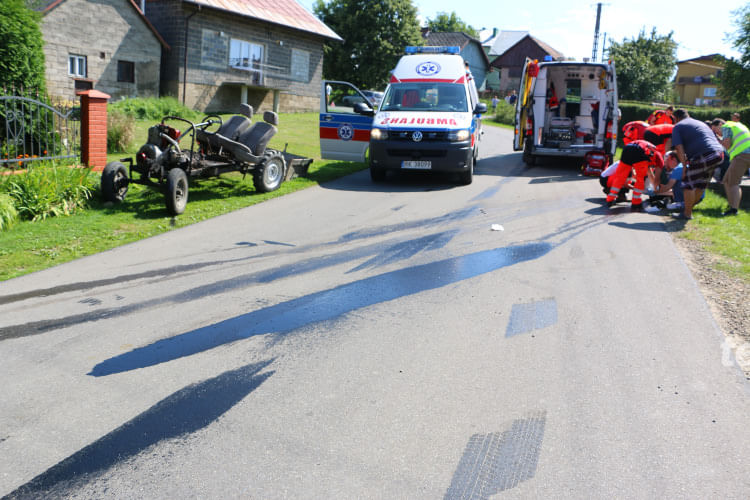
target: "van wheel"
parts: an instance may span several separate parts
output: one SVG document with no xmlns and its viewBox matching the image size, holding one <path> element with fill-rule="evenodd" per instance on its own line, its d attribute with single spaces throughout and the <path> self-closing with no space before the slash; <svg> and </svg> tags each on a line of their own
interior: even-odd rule
<svg viewBox="0 0 750 500">
<path fill-rule="evenodd" d="M 531 152 L 531 142 L 527 139 L 524 143 L 524 147 L 523 154 L 522 158 L 523 162 L 530 166 L 534 166 L 536 162 L 536 158 Z"/>
<path fill-rule="evenodd" d="M 462 185 L 468 185 L 472 183 L 473 179 L 473 173 L 474 163 L 473 156 L 469 163 L 469 167 L 467 171 L 459 174 L 459 180 Z"/>
<path fill-rule="evenodd" d="M 370 172 L 371 180 L 374 182 L 384 182 L 386 178 L 386 169 L 378 168 L 370 166 L 369 170 Z"/>
</svg>

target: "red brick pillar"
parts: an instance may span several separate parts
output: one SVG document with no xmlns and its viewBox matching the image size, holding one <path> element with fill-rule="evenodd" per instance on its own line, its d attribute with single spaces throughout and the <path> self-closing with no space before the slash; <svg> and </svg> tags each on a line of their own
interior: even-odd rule
<svg viewBox="0 0 750 500">
<path fill-rule="evenodd" d="M 81 148 L 82 162 L 96 171 L 102 171 L 107 162 L 107 101 L 111 96 L 96 90 L 77 91 L 81 99 Z"/>
</svg>

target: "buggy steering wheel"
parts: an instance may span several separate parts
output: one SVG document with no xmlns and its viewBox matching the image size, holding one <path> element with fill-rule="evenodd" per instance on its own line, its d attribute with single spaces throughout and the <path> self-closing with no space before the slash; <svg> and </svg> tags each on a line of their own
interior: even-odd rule
<svg viewBox="0 0 750 500">
<path fill-rule="evenodd" d="M 207 129 L 214 125 L 218 124 L 217 128 L 214 132 L 218 131 L 219 128 L 223 125 L 223 121 L 220 115 L 214 114 L 205 116 L 202 120 L 202 123 L 206 123 L 198 128 L 203 131 L 207 131 Z"/>
</svg>

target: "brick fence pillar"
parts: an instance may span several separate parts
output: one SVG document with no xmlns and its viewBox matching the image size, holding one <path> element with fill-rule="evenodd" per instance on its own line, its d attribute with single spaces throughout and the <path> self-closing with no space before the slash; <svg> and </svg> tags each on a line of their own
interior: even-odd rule
<svg viewBox="0 0 750 500">
<path fill-rule="evenodd" d="M 96 171 L 101 171 L 107 163 L 107 102 L 110 96 L 97 90 L 84 90 L 76 93 L 81 97 L 81 148 L 82 162 Z"/>
</svg>

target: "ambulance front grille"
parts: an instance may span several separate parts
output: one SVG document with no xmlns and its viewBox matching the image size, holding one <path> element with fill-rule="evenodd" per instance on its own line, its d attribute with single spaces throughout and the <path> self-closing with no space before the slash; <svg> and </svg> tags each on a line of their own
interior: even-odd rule
<svg viewBox="0 0 750 500">
<path fill-rule="evenodd" d="M 444 131 L 420 131 L 422 134 L 421 142 L 444 141 L 448 139 L 448 132 Z M 393 140 L 413 141 L 414 130 L 395 131 L 391 130 L 389 133 L 389 137 Z"/>
</svg>

